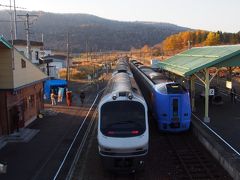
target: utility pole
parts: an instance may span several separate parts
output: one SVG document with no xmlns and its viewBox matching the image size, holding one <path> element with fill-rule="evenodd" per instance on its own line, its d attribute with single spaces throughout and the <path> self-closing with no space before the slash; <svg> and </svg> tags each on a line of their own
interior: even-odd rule
<svg viewBox="0 0 240 180">
<path fill-rule="evenodd" d="M 29 15 L 27 12 L 26 17 L 26 25 L 25 23 L 26 27 L 26 33 L 27 47 L 27 57 L 30 59 L 32 59 L 31 53 L 31 49 L 29 37 L 30 35 L 30 31 L 29 26 L 30 28 L 29 23 Z"/>
<path fill-rule="evenodd" d="M 69 81 L 69 31 L 67 34 L 67 68 L 66 77 L 66 81 Z"/>
<path fill-rule="evenodd" d="M 14 2 L 13 7 L 12 5 L 12 0 L 8 1 L 11 3 L 8 5 L 6 5 L 0 4 L 1 7 L 9 7 L 10 9 L 10 21 L 0 21 L 3 22 L 10 22 L 11 24 L 10 23 L 11 27 L 11 33 L 12 41 L 14 40 L 12 39 L 17 39 L 17 23 L 16 12 L 16 8 L 21 9 L 27 9 L 22 7 L 17 7 L 15 3 L 15 0 L 14 0 L 13 4 Z M 13 8 L 14 12 L 13 13 L 12 12 L 12 6 Z M 12 15 L 12 14 L 14 13 L 14 15 Z"/>
<path fill-rule="evenodd" d="M 12 44 L 13 46 L 13 25 L 12 12 L 12 7 L 11 0 L 10 1 L 10 6 L 9 4 L 10 10 L 10 27 L 11 31 L 10 29 L 11 33 L 11 37 Z"/>
<path fill-rule="evenodd" d="M 14 1 L 14 38 L 16 41 L 17 37 L 17 27 L 16 14 L 16 7 L 15 0 Z"/>
<path fill-rule="evenodd" d="M 27 48 L 26 46 L 27 50 L 27 58 L 32 60 L 31 50 L 30 37 L 30 19 L 28 18 L 33 17 L 39 17 L 36 15 L 29 15 L 28 13 L 25 15 L 19 15 L 17 16 L 26 17 L 25 22 L 26 30 L 25 28 L 26 32 L 26 34 Z"/>
<path fill-rule="evenodd" d="M 88 62 L 88 40 L 86 40 L 86 56 Z"/>
</svg>

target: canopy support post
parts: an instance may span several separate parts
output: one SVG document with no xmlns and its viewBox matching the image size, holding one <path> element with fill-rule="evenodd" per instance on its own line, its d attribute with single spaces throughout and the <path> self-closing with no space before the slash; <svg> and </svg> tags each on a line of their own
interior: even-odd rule
<svg viewBox="0 0 240 180">
<path fill-rule="evenodd" d="M 209 74 L 209 69 L 207 68 L 205 68 L 205 84 L 204 82 L 205 88 L 205 111 L 204 122 L 206 123 L 210 123 L 209 112 L 209 89 L 210 85 Z"/>
<path fill-rule="evenodd" d="M 193 74 L 190 78 L 190 84 L 191 88 L 190 86 L 191 90 L 190 88 L 191 92 L 191 97 L 190 95 L 191 101 L 191 106 L 192 112 L 195 112 L 196 111 L 195 106 L 195 77 Z"/>
</svg>

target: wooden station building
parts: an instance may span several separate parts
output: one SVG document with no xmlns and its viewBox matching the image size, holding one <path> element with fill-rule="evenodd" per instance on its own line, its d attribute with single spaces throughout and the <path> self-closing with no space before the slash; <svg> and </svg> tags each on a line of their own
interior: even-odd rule
<svg viewBox="0 0 240 180">
<path fill-rule="evenodd" d="M 35 65 L 28 59 L 19 51 L 10 44 L 4 38 L 0 36 L 0 136 L 7 135 L 13 133 L 16 129 L 25 127 L 30 123 L 35 120 L 41 109 L 43 109 L 43 83 L 48 77 Z"/>
</svg>

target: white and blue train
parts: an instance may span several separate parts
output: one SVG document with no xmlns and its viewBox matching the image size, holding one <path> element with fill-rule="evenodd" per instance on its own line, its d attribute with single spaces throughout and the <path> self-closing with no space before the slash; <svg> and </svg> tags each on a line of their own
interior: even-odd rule
<svg viewBox="0 0 240 180">
<path fill-rule="evenodd" d="M 134 77 L 135 77 L 136 81 L 141 89 L 149 108 L 152 112 L 153 116 L 157 121 L 158 129 L 163 132 L 178 132 L 185 131 L 189 130 L 191 121 L 191 110 L 189 92 L 182 86 L 178 83 L 172 81 L 167 78 L 164 73 L 156 72 L 152 68 L 142 65 L 135 60 L 130 62 L 130 66 Z"/>
<path fill-rule="evenodd" d="M 98 133 L 97 137 L 98 143 L 99 153 L 102 158 L 105 167 L 110 170 L 126 170 L 132 172 L 143 168 L 145 159 L 148 152 L 149 135 L 148 122 L 148 110 L 147 105 L 139 90 L 137 85 L 132 77 L 126 72 L 120 71 L 112 77 L 107 86 L 98 108 Z"/>
</svg>

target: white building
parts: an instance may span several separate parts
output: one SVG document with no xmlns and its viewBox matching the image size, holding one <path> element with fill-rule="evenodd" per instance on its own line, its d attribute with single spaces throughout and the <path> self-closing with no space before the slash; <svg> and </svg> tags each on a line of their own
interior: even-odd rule
<svg viewBox="0 0 240 180">
<path fill-rule="evenodd" d="M 39 57 L 41 56 L 40 53 L 42 52 L 43 48 L 43 42 L 31 41 L 30 40 L 31 50 L 31 55 L 29 59 L 31 59 L 32 63 L 37 64 L 39 64 Z M 27 41 L 25 40 L 13 40 L 13 43 L 14 47 L 24 55 L 27 57 L 28 57 L 27 52 Z"/>
<path fill-rule="evenodd" d="M 44 50 L 46 49 L 42 50 L 40 53 L 40 57 L 39 55 L 40 58 L 47 56 L 51 56 L 52 55 L 52 51 L 50 50 Z"/>
<path fill-rule="evenodd" d="M 41 67 L 42 71 L 49 75 L 49 77 L 55 78 L 59 78 L 59 70 L 60 70 L 67 67 L 67 57 L 64 55 L 49 55 L 51 56 L 46 56 L 42 58 L 41 59 L 40 63 L 42 63 Z M 71 57 L 69 61 L 69 66 L 72 66 L 72 62 Z"/>
<path fill-rule="evenodd" d="M 64 55 L 52 55 L 52 54 L 51 50 L 44 50 L 43 47 L 43 42 L 31 41 L 30 40 L 31 50 L 31 54 L 29 59 L 35 64 L 46 74 L 50 77 L 55 78 L 59 78 L 59 70 L 63 68 L 66 68 L 67 64 L 67 57 Z M 25 40 L 14 40 L 13 43 L 14 47 L 21 53 L 27 57 L 27 41 Z M 69 66 L 73 65 L 72 64 L 70 59 L 70 61 Z"/>
</svg>

